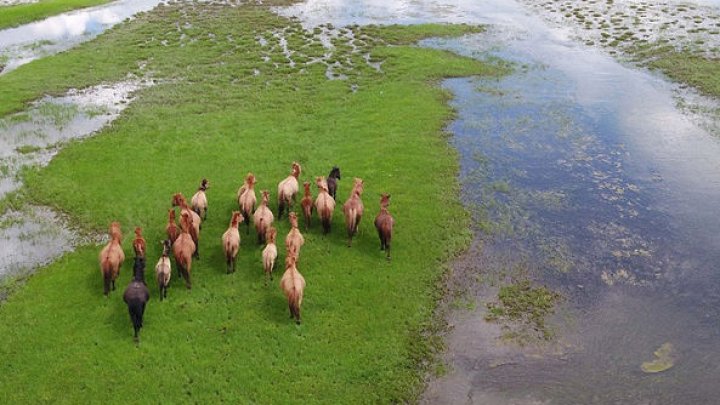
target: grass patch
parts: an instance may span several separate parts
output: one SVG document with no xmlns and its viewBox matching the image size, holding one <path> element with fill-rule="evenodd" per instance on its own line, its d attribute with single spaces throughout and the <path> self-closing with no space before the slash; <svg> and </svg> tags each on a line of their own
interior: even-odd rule
<svg viewBox="0 0 720 405">
<path fill-rule="evenodd" d="M 446 93 L 433 84 L 443 77 L 501 73 L 498 68 L 437 50 L 384 44 L 408 44 L 431 35 L 459 35 L 480 30 L 476 27 L 444 25 L 412 27 L 353 28 L 371 38 L 371 55 L 384 62 L 380 73 L 346 48 L 334 57 L 355 74 L 349 80 L 326 80 L 326 66 L 319 62 L 291 70 L 262 64 L 263 51 L 278 55 L 254 41 L 286 27 L 302 30 L 298 23 L 276 16 L 265 7 L 177 4 L 159 7 L 71 51 L 30 63 L 0 78 L 0 112 L 16 111 L 37 96 L 122 79 L 143 60 L 161 84 L 138 92 L 137 99 L 111 127 L 91 139 L 72 142 L 44 169 L 25 171 L 26 191 L 31 201 L 59 208 L 86 230 L 104 231 L 111 220 L 120 220 L 126 233 L 124 248 L 129 257 L 132 226 L 143 226 L 148 244 L 148 280 L 158 256 L 171 195 L 181 190 L 189 197 L 204 176 L 211 181 L 209 217 L 202 230 L 199 261 L 193 262 L 194 290 L 186 291 L 174 276 L 168 302 L 159 303 L 154 281 L 139 348 L 132 343 L 130 322 L 121 295 L 130 278 L 131 263 L 125 262 L 116 292 L 104 299 L 97 262 L 98 246 L 82 247 L 36 274 L 0 308 L 1 391 L 9 404 L 61 400 L 69 402 L 118 402 L 142 396 L 145 400 L 175 402 L 344 403 L 413 401 L 419 393 L 433 340 L 424 337 L 441 291 L 437 287 L 446 261 L 469 243 L 469 217 L 458 201 L 457 157 L 442 135 L 442 128 L 451 115 Z M 293 159 L 303 164 L 302 181 L 326 174 L 335 163 L 343 169 L 338 199 L 346 201 L 352 177 L 364 178 L 366 214 L 352 248 L 347 248 L 340 211 L 336 211 L 331 235 L 322 237 L 318 224 L 306 232 L 299 268 L 307 282 L 302 327 L 290 323 L 287 305 L 277 285 L 282 269 L 272 284 L 264 287 L 259 245 L 244 233 L 236 274 L 226 275 L 220 239 L 236 206 L 235 193 L 247 171 L 255 172 L 259 189 L 269 189 L 274 197 L 277 182 L 286 176 Z M 381 191 L 393 194 L 391 209 L 397 220 L 391 264 L 384 259 L 372 224 Z M 313 59 L 327 50 L 292 49 Z M 289 229 L 285 220 L 277 223 L 281 242 Z"/>
<path fill-rule="evenodd" d="M 488 311 L 485 320 L 492 322 L 501 322 L 506 329 L 505 337 L 522 342 L 535 337 L 549 340 L 553 337 L 553 333 L 545 324 L 545 317 L 554 311 L 555 305 L 561 296 L 543 286 L 534 287 L 529 280 L 524 279 L 501 287 L 498 294 L 498 301 L 487 303 Z"/>
<path fill-rule="evenodd" d="M 21 4 L 10 6 L 0 7 L 0 29 L 4 29 L 9 28 L 39 20 L 58 14 L 74 10 L 102 4 L 109 2 L 111 0 L 42 0 L 38 2 L 29 4 Z"/>
</svg>

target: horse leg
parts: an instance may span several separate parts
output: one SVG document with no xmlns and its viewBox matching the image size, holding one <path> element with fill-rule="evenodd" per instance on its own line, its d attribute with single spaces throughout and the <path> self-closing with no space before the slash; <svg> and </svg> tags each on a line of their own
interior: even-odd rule
<svg viewBox="0 0 720 405">
<path fill-rule="evenodd" d="M 227 270 L 226 268 L 226 273 L 229 274 L 231 273 L 231 259 L 228 255 L 228 257 L 226 257 L 226 264 Z"/>
</svg>

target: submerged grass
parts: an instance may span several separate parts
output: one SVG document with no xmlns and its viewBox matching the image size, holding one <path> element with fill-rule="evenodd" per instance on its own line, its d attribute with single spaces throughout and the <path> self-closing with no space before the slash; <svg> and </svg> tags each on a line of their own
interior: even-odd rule
<svg viewBox="0 0 720 405">
<path fill-rule="evenodd" d="M 441 290 L 437 288 L 446 260 L 467 245 L 469 218 L 458 201 L 457 156 L 440 134 L 450 114 L 446 93 L 432 84 L 444 77 L 500 73 L 495 67 L 440 51 L 396 44 L 410 44 L 429 35 L 457 35 L 477 31 L 477 27 L 446 25 L 374 28 L 353 27 L 355 38 L 363 38 L 372 59 L 383 61 L 381 72 L 366 63 L 363 52 L 336 46 L 334 56 L 350 74 L 347 80 L 327 80 L 325 63 L 290 63 L 286 58 L 262 57 L 282 55 L 282 47 L 262 46 L 257 37 L 271 38 L 281 30 L 303 31 L 298 23 L 272 14 L 266 6 L 226 6 L 194 3 L 162 6 L 73 50 L 28 64 L 0 78 L 0 113 L 15 111 L 42 95 L 124 78 L 127 73 L 151 72 L 161 83 L 141 91 L 121 118 L 95 138 L 72 142 L 44 169 L 26 171 L 26 193 L 32 201 L 64 210 L 86 230 L 104 231 L 110 221 L 120 220 L 126 233 L 124 248 L 129 257 L 132 226 L 143 226 L 148 244 L 148 280 L 153 294 L 146 313 L 141 345 L 135 348 L 122 292 L 130 277 L 130 262 L 122 270 L 118 290 L 104 299 L 97 259 L 100 246 L 86 246 L 42 270 L 0 307 L 0 389 L 7 403 L 52 401 L 79 402 L 125 402 L 137 397 L 149 402 L 342 403 L 412 401 L 418 393 L 432 341 L 424 336 Z M 277 182 L 288 174 L 293 159 L 304 165 L 301 181 L 326 174 L 333 165 L 341 166 L 340 205 L 347 197 L 352 177 L 364 178 L 366 214 L 352 248 L 347 248 L 340 208 L 336 212 L 331 235 L 322 236 L 317 223 L 306 232 L 299 268 L 307 282 L 301 327 L 290 322 L 286 302 L 277 285 L 282 268 L 271 285 L 264 287 L 260 260 L 261 248 L 244 232 L 236 274 L 226 275 L 220 239 L 236 206 L 235 193 L 247 171 L 255 172 L 258 190 L 268 189 L 274 197 Z M 200 260 L 193 263 L 194 289 L 187 292 L 175 276 L 167 302 L 159 302 L 152 276 L 172 194 L 181 190 L 189 198 L 204 177 L 211 181 L 209 219 L 202 225 Z M 385 260 L 372 224 L 381 191 L 393 194 L 390 209 L 397 221 L 392 263 Z M 313 35 L 301 35 L 288 42 L 295 56 L 316 62 L 327 52 Z M 280 245 L 289 228 L 285 220 L 278 222 Z"/>
<path fill-rule="evenodd" d="M 46 18 L 58 14 L 82 8 L 103 4 L 111 0 L 41 0 L 34 3 L 0 7 L 0 29 L 6 29 Z"/>
</svg>

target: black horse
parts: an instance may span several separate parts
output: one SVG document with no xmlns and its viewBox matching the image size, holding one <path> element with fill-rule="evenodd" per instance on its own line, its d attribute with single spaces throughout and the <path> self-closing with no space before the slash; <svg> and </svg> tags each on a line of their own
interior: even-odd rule
<svg viewBox="0 0 720 405">
<path fill-rule="evenodd" d="M 135 342 L 139 342 L 139 338 L 138 334 L 143 324 L 143 316 L 146 304 L 150 296 L 149 290 L 144 280 L 145 266 L 145 258 L 141 257 L 135 257 L 134 262 L 134 277 L 124 292 L 123 298 L 128 307 L 130 316 L 134 329 L 134 338 Z"/>
<path fill-rule="evenodd" d="M 331 171 L 327 178 L 328 192 L 333 198 L 333 199 L 337 201 L 336 197 L 337 185 L 337 180 L 341 180 L 341 175 L 339 167 L 334 166 Z"/>
</svg>

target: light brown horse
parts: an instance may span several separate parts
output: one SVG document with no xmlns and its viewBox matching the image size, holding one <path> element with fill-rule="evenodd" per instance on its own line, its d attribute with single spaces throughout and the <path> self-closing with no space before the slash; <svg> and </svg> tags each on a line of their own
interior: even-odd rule
<svg viewBox="0 0 720 405">
<path fill-rule="evenodd" d="M 209 184 L 208 180 L 204 178 L 201 182 L 201 184 L 196 193 L 192 196 L 191 200 L 191 204 L 192 210 L 198 214 L 198 216 L 201 216 L 203 221 L 206 220 L 208 208 L 208 203 L 206 194 L 206 190 L 209 188 Z"/>
<path fill-rule="evenodd" d="M 311 222 L 312 213 L 313 207 L 313 200 L 312 195 L 310 189 L 310 182 L 303 182 L 304 190 L 304 196 L 301 202 L 302 209 L 306 224 L 306 229 L 309 229 Z"/>
<path fill-rule="evenodd" d="M 268 278 L 273 279 L 272 273 L 275 266 L 275 262 L 277 258 L 277 250 L 276 241 L 277 231 L 274 227 L 270 227 L 267 232 L 267 244 L 262 253 L 263 265 L 264 270 L 265 274 L 265 284 L 267 286 Z"/>
<path fill-rule="evenodd" d="M 332 217 L 336 204 L 334 199 L 329 193 L 327 183 L 323 177 L 316 177 L 316 184 L 319 190 L 318 196 L 315 201 L 315 207 L 321 220 L 323 228 L 323 233 L 325 234 L 330 233 Z"/>
<path fill-rule="evenodd" d="M 142 227 L 135 227 L 135 237 L 133 241 L 133 247 L 136 257 L 145 257 L 146 249 L 146 242 L 142 235 Z"/>
<path fill-rule="evenodd" d="M 222 240 L 227 266 L 227 273 L 235 272 L 236 258 L 240 245 L 240 235 L 238 229 L 239 224 L 243 219 L 242 214 L 238 211 L 234 211 L 232 215 L 230 224 L 228 228 L 222 236 Z"/>
<path fill-rule="evenodd" d="M 295 202 L 296 195 L 298 191 L 298 179 L 301 172 L 301 167 L 297 162 L 293 162 L 292 167 L 291 174 L 278 184 L 278 219 L 281 219 L 282 214 L 287 206 L 288 213 L 291 205 Z"/>
<path fill-rule="evenodd" d="M 188 206 L 184 197 L 181 193 L 177 193 L 173 196 L 172 203 L 173 207 L 177 206 L 181 208 L 181 214 L 187 214 L 188 218 L 187 222 L 180 221 L 181 230 L 188 232 L 194 242 L 195 248 L 193 255 L 195 258 L 199 259 L 199 239 L 201 223 L 201 219 L 199 215 Z M 187 229 L 183 228 L 184 222 L 188 227 Z"/>
<path fill-rule="evenodd" d="M 191 289 L 191 269 L 193 252 L 197 249 L 191 236 L 188 232 L 188 229 L 192 228 L 190 216 L 191 215 L 184 211 L 181 214 L 181 227 L 182 231 L 173 245 L 173 251 L 179 272 L 185 281 L 187 289 Z"/>
<path fill-rule="evenodd" d="M 381 249 L 386 251 L 386 256 L 389 261 L 391 259 L 390 252 L 390 248 L 394 223 L 394 219 L 388 210 L 390 195 L 388 194 L 382 194 L 380 201 L 380 210 L 374 222 L 376 228 L 380 239 Z"/>
<path fill-rule="evenodd" d="M 297 324 L 301 324 L 301 316 L 300 312 L 303 296 L 303 294 L 306 283 L 303 277 L 296 267 L 297 259 L 296 254 L 288 254 L 286 261 L 286 270 L 280 282 L 280 286 L 288 301 L 288 305 L 290 312 L 290 317 L 295 319 Z"/>
<path fill-rule="evenodd" d="M 125 258 L 121 243 L 122 243 L 122 235 L 119 222 L 111 222 L 109 230 L 110 240 L 106 246 L 101 251 L 99 255 L 99 261 L 104 283 L 104 295 L 108 297 L 111 285 L 114 292 L 115 288 L 115 283 Z"/>
<path fill-rule="evenodd" d="M 285 242 L 286 248 L 288 252 L 294 252 L 299 255 L 300 249 L 304 244 L 304 238 L 300 231 L 299 232 L 297 215 L 293 212 L 289 212 L 289 218 L 291 226 L 291 229 L 286 237 Z"/>
<path fill-rule="evenodd" d="M 171 262 L 169 256 L 171 248 L 171 244 L 170 240 L 164 240 L 160 242 L 163 246 L 163 250 L 161 258 L 158 261 L 155 268 L 157 282 L 160 293 L 160 299 L 161 301 L 167 297 L 167 290 L 171 277 Z"/>
<path fill-rule="evenodd" d="M 256 183 L 256 179 L 253 173 L 248 173 L 244 182 L 237 192 L 237 198 L 239 207 L 246 224 L 246 234 L 249 234 L 249 229 L 251 217 L 254 211 L 257 200 L 254 188 Z"/>
<path fill-rule="evenodd" d="M 361 196 L 364 190 L 364 183 L 362 179 L 356 178 L 355 179 L 354 185 L 350 196 L 343 206 L 343 210 L 345 217 L 345 221 L 348 234 L 348 247 L 351 246 L 353 237 L 357 232 L 359 223 L 362 217 L 364 210 L 364 208 Z"/>
<path fill-rule="evenodd" d="M 269 198 L 269 193 L 266 189 L 261 192 L 262 196 L 261 203 L 253 215 L 253 220 L 258 239 L 258 244 L 265 243 L 267 230 L 272 225 L 274 218 L 272 211 L 268 208 Z"/>
</svg>

